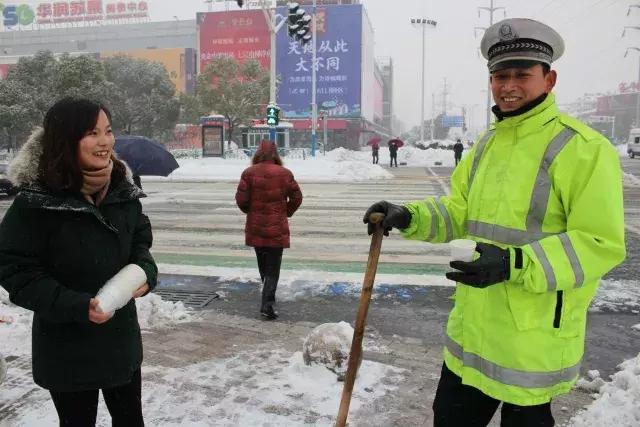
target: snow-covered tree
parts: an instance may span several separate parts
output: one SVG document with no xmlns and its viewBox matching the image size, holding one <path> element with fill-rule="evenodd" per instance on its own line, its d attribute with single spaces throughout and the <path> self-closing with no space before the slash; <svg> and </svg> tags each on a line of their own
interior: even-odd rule
<svg viewBox="0 0 640 427">
<path fill-rule="evenodd" d="M 207 113 L 214 113 L 224 115 L 229 123 L 229 130 L 228 139 L 232 140 L 234 130 L 238 125 L 249 124 L 252 119 L 264 116 L 269 98 L 269 72 L 263 69 L 257 61 L 251 60 L 240 63 L 233 58 L 221 57 L 211 61 L 198 78 L 196 95 L 200 104 Z"/>
<path fill-rule="evenodd" d="M 110 96 L 107 102 L 113 115 L 113 120 L 116 131 L 129 134 L 134 134 L 160 138 L 168 132 L 172 131 L 178 119 L 180 110 L 180 102 L 175 93 L 175 88 L 164 66 L 160 63 L 123 56 L 117 56 L 103 60 L 106 78 L 110 85 Z"/>
</svg>

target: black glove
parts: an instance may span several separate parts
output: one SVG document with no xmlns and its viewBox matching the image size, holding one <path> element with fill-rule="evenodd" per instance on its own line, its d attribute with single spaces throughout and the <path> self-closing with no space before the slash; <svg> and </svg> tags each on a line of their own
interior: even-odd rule
<svg viewBox="0 0 640 427">
<path fill-rule="evenodd" d="M 397 205 L 384 201 L 380 201 L 370 206 L 363 217 L 363 222 L 368 225 L 368 234 L 372 235 L 375 229 L 375 224 L 369 223 L 369 216 L 374 213 L 383 213 L 385 216 L 381 225 L 384 230 L 384 235 L 388 236 L 389 232 L 392 228 L 403 229 L 407 228 L 410 224 L 412 216 L 410 211 L 404 206 Z"/>
<path fill-rule="evenodd" d="M 480 253 L 480 257 L 472 262 L 456 261 L 451 261 L 449 266 L 460 271 L 446 273 L 446 277 L 451 280 L 469 285 L 478 288 L 482 288 L 508 280 L 510 276 L 510 253 L 508 249 L 503 249 L 495 245 L 484 243 L 478 243 L 475 250 Z"/>
</svg>

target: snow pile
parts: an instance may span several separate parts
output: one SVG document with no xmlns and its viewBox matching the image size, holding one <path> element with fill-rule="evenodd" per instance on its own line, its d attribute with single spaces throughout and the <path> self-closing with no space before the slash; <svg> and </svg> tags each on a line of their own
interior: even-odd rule
<svg viewBox="0 0 640 427">
<path fill-rule="evenodd" d="M 321 365 L 305 366 L 301 351 L 293 354 L 280 351 L 259 351 L 251 353 L 242 353 L 233 358 L 221 360 L 211 360 L 182 368 L 150 367 L 144 368 L 143 406 L 149 425 L 159 425 L 282 426 L 294 426 L 311 425 L 328 427 L 334 425 L 342 391 L 343 383 L 336 381 L 336 376 Z M 374 362 L 364 361 L 354 388 L 349 414 L 354 415 L 359 408 L 394 390 L 402 379 L 401 370 Z M 357 424 L 357 418 L 350 420 Z"/>
<path fill-rule="evenodd" d="M 322 324 L 313 329 L 306 338 L 303 344 L 303 358 L 306 365 L 318 364 L 324 366 L 329 370 L 337 374 L 340 381 L 344 380 L 347 370 L 352 337 L 354 330 L 347 322 L 342 321 L 338 323 L 328 323 Z"/>
<path fill-rule="evenodd" d="M 31 354 L 31 335 L 32 313 L 9 302 L 8 293 L 0 287 L 0 317 L 9 320 L 9 322 L 0 322 L 0 354 L 18 356 Z M 139 323 L 142 329 L 147 329 L 193 321 L 197 317 L 192 310 L 187 308 L 180 302 L 175 303 L 162 300 L 160 296 L 152 293 L 144 297 L 136 299 Z"/>
<path fill-rule="evenodd" d="M 584 411 L 573 417 L 570 422 L 571 427 L 636 427 L 640 425 L 640 353 L 636 358 L 628 360 L 618 366 L 620 371 L 611 376 L 612 380 L 603 384 L 599 389 L 599 393 L 595 401 Z"/>
<path fill-rule="evenodd" d="M 136 299 L 136 303 L 138 314 L 138 318 L 141 329 L 148 329 L 188 322 L 195 320 L 195 315 L 192 309 L 186 308 L 182 302 L 175 302 L 165 301 L 157 294 L 151 293 L 144 297 Z"/>
<path fill-rule="evenodd" d="M 601 280 L 599 288 L 590 308 L 590 311 L 619 312 L 637 311 L 640 310 L 640 287 L 637 280 Z"/>
<path fill-rule="evenodd" d="M 586 391 L 593 392 L 597 393 L 600 389 L 606 382 L 600 377 L 600 372 L 597 370 L 590 370 L 586 373 L 589 379 L 580 378 L 576 383 L 576 387 Z"/>
<path fill-rule="evenodd" d="M 364 156 L 362 151 L 353 151 L 340 147 L 326 153 L 325 159 L 336 162 L 349 161 L 364 161 L 371 162 L 372 155 L 370 150 L 364 152 Z"/>
<path fill-rule="evenodd" d="M 30 336 L 31 332 L 32 316 L 31 312 L 15 305 L 10 302 L 7 291 L 0 287 L 0 318 L 5 319 L 0 324 L 0 354 L 6 356 L 10 355 L 17 356 L 30 354 L 31 348 L 31 340 Z"/>
</svg>

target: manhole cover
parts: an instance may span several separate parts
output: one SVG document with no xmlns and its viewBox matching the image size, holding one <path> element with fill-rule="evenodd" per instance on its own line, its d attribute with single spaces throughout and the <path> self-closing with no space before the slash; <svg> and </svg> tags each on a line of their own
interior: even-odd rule
<svg viewBox="0 0 640 427">
<path fill-rule="evenodd" d="M 161 296 L 165 300 L 173 302 L 182 302 L 185 306 L 195 308 L 203 308 L 213 300 L 219 298 L 218 294 L 214 292 L 200 292 L 181 290 L 157 289 L 152 292 Z"/>
</svg>

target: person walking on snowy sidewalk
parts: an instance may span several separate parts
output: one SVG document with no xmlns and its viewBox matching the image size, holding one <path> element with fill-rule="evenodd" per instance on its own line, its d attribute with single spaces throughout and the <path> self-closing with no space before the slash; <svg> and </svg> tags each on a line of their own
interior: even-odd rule
<svg viewBox="0 0 640 427">
<path fill-rule="evenodd" d="M 105 106 L 85 99 L 65 98 L 53 105 L 45 115 L 43 128 L 35 131 L 10 166 L 9 177 L 22 188 L 0 223 L 0 281 L 14 304 L 33 311 L 32 344 L 32 364 L 34 382 L 49 391 L 62 426 L 94 426 L 96 421 L 98 400 L 100 389 L 115 426 L 143 426 L 141 391 L 142 340 L 134 300 L 112 313 L 103 313 L 94 297 L 102 286 L 126 265 L 135 264 L 145 272 L 148 282 L 136 290 L 134 298 L 140 297 L 156 286 L 157 267 L 149 251 L 152 243 L 151 225 L 138 200 L 145 195 L 130 181 L 130 172 L 113 154 L 114 140 L 109 112 Z"/>
<path fill-rule="evenodd" d="M 287 218 L 292 217 L 301 204 L 303 197 L 301 191 L 290 170 L 282 166 L 282 161 L 273 142 L 264 139 L 252 159 L 252 166 L 244 170 L 240 179 L 235 197 L 237 206 L 247 215 L 245 229 L 245 244 L 255 248 L 260 277 L 263 285 L 260 314 L 269 321 L 279 317 L 274 309 L 276 291 L 280 272 L 283 249 L 290 247 L 290 232 Z"/>
<path fill-rule="evenodd" d="M 400 206 L 384 201 L 373 204 L 364 215 L 365 223 L 373 211 L 385 213 L 384 229 L 398 228 L 405 238 L 441 243 L 461 238 L 476 240 L 477 258 L 471 262 L 453 261 L 449 264 L 457 271 L 445 274 L 456 283 L 454 306 L 449 316 L 445 337 L 444 362 L 433 406 L 435 426 L 487 426 L 502 401 L 501 426 L 554 426 L 550 402 L 555 396 L 569 392 L 578 377 L 584 352 L 587 310 L 602 277 L 626 258 L 621 168 L 617 152 L 605 137 L 577 120 L 559 112 L 552 90 L 558 77 L 549 65 L 563 54 L 564 42 L 557 32 L 542 23 L 527 19 L 506 19 L 486 29 L 480 48 L 488 62 L 496 122 L 485 132 L 452 173 L 450 195 L 430 198 Z"/>
</svg>

